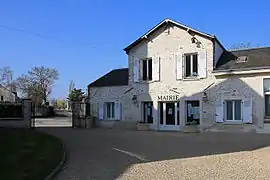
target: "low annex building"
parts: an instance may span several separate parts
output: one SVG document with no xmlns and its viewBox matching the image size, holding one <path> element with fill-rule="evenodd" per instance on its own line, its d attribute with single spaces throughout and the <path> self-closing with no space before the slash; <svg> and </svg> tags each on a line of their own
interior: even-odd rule
<svg viewBox="0 0 270 180">
<path fill-rule="evenodd" d="M 92 115 L 97 116 L 102 124 L 124 124 L 133 128 L 138 121 L 143 121 L 149 124 L 151 129 L 156 130 L 182 130 L 187 126 L 191 124 L 196 124 L 202 129 L 208 129 L 216 125 L 232 124 L 236 126 L 240 124 L 246 124 L 253 128 L 263 128 L 265 123 L 265 119 L 270 116 L 270 48 L 268 47 L 230 51 L 225 49 L 216 36 L 204 33 L 169 19 L 165 19 L 124 49 L 128 57 L 128 68 L 120 69 L 115 69 L 88 85 L 88 93 L 90 101 L 90 110 Z"/>
</svg>

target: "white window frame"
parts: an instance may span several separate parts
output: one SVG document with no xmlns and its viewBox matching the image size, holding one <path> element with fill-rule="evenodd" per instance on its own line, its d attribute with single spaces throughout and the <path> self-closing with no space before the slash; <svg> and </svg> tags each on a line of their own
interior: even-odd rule
<svg viewBox="0 0 270 180">
<path fill-rule="evenodd" d="M 183 72 L 185 80 L 186 79 L 192 78 L 194 79 L 199 78 L 199 64 L 198 66 L 199 58 L 199 53 L 195 52 L 193 53 L 186 53 L 183 55 L 184 59 L 183 57 L 184 61 L 184 67 L 183 65 L 184 69 L 183 67 L 184 72 Z M 193 55 L 197 55 L 197 75 L 193 75 Z M 190 76 L 186 76 L 186 67 L 187 69 L 186 64 L 186 57 L 189 56 L 190 56 L 190 71 L 191 75 Z"/>
<path fill-rule="evenodd" d="M 225 107 L 224 105 L 224 118 L 225 116 L 224 120 L 228 122 L 242 122 L 243 120 L 243 103 L 241 102 L 244 102 L 240 99 L 231 99 L 233 100 L 227 99 L 229 100 L 225 100 L 224 103 Z M 240 101 L 241 107 L 241 113 L 240 120 L 235 120 L 235 101 Z M 228 119 L 227 116 L 227 102 L 230 101 L 232 102 L 232 115 L 233 119 Z"/>
<path fill-rule="evenodd" d="M 105 102 L 104 104 L 105 108 L 104 106 L 105 114 L 104 115 L 105 119 L 110 120 L 114 120 L 115 119 L 115 102 Z M 108 104 L 110 108 L 109 107 L 110 113 L 110 117 L 108 117 L 108 112 L 107 114 L 108 110 Z M 114 116 L 112 116 L 113 114 Z"/>
<path fill-rule="evenodd" d="M 141 71 L 140 76 L 141 81 L 148 81 L 153 81 L 153 59 L 152 57 L 148 58 L 145 58 L 140 60 L 140 73 Z M 152 79 L 150 80 L 149 79 L 149 60 L 151 60 L 152 64 L 152 77 L 151 77 Z M 146 80 L 143 79 L 143 61 L 146 61 Z"/>
</svg>

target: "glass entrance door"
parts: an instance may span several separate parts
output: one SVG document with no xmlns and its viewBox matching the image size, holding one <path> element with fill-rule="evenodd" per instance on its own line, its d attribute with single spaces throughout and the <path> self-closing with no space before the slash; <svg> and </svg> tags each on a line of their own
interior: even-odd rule
<svg viewBox="0 0 270 180">
<path fill-rule="evenodd" d="M 173 103 L 166 103 L 166 125 L 175 125 L 175 104 Z"/>
<path fill-rule="evenodd" d="M 166 130 L 170 131 L 171 130 L 180 130 L 180 126 L 179 125 L 180 121 L 180 117 L 179 102 L 159 102 L 159 129 L 162 130 Z"/>
</svg>

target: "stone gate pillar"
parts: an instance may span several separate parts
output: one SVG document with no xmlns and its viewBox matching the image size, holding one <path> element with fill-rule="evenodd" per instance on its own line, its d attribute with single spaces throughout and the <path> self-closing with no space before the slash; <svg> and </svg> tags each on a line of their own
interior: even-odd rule
<svg viewBox="0 0 270 180">
<path fill-rule="evenodd" d="M 31 99 L 24 99 L 22 100 L 23 114 L 24 122 L 27 128 L 28 125 L 28 128 L 34 127 L 34 123 L 35 123 L 31 116 L 32 114 L 32 106 L 31 108 L 32 104 Z"/>
<path fill-rule="evenodd" d="M 72 104 L 72 126 L 75 127 L 84 127 L 85 125 L 86 109 L 86 104 L 84 102 L 78 101 L 73 101 Z"/>
</svg>

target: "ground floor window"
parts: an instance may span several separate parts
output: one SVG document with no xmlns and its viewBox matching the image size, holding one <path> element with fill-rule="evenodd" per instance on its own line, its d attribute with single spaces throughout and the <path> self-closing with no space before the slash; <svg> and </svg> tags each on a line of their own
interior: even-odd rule
<svg viewBox="0 0 270 180">
<path fill-rule="evenodd" d="M 142 103 L 143 107 L 143 122 L 151 124 L 153 123 L 153 102 L 144 102 Z"/>
<path fill-rule="evenodd" d="M 266 94 L 268 95 L 265 95 L 265 115 L 266 117 L 270 117 L 270 95 Z"/>
<path fill-rule="evenodd" d="M 187 116 L 186 121 L 186 125 L 189 125 L 194 124 L 199 125 L 200 123 L 200 102 L 197 100 L 193 100 L 195 101 L 186 101 L 186 105 L 187 109 L 186 110 Z"/>
<path fill-rule="evenodd" d="M 240 100 L 226 100 L 225 103 L 225 119 L 228 121 L 240 121 L 242 116 L 242 101 Z"/>
<path fill-rule="evenodd" d="M 270 117 L 270 78 L 267 78 L 263 79 L 264 92 L 265 106 L 265 115 L 266 117 Z"/>
<path fill-rule="evenodd" d="M 108 119 L 114 119 L 115 115 L 115 103 L 113 102 L 106 102 L 105 105 L 105 117 Z"/>
</svg>

